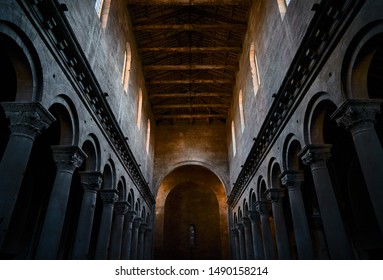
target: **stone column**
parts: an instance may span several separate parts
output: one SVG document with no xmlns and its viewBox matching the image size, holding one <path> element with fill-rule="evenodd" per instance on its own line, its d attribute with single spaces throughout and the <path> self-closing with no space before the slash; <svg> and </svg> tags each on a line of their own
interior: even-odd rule
<svg viewBox="0 0 383 280">
<path fill-rule="evenodd" d="M 237 223 L 238 233 L 240 257 L 241 260 L 246 260 L 246 244 L 245 240 L 244 225 L 241 223 Z"/>
<path fill-rule="evenodd" d="M 138 247 L 139 231 L 139 227 L 142 222 L 142 220 L 140 217 L 136 217 L 133 222 L 132 233 L 131 252 L 130 259 L 134 260 L 138 259 Z"/>
<path fill-rule="evenodd" d="M 304 164 L 310 165 L 311 170 L 323 224 L 330 255 L 332 259 L 352 259 L 353 255 L 352 251 L 339 210 L 335 194 L 327 166 L 327 161 L 330 157 L 331 145 L 315 145 L 311 144 L 304 147 L 298 154 L 302 159 Z"/>
<path fill-rule="evenodd" d="M 10 121 L 10 127 L 11 133 L 0 164 L 0 248 L 2 247 L 15 206 L 21 186 L 35 139 L 44 130 L 48 128 L 55 119 L 40 103 L 1 103 L 7 117 Z"/>
<path fill-rule="evenodd" d="M 238 229 L 234 227 L 230 230 L 232 231 L 233 241 L 233 247 L 232 245 L 234 255 L 234 259 L 239 260 L 240 258 L 239 246 L 239 242 Z"/>
<path fill-rule="evenodd" d="M 149 260 L 152 259 L 151 253 L 152 251 L 152 230 L 151 228 L 147 228 L 145 232 L 144 241 L 144 255 L 143 259 L 145 260 Z"/>
<path fill-rule="evenodd" d="M 130 255 L 132 238 L 132 228 L 134 217 L 136 216 L 136 212 L 131 210 L 125 214 L 124 225 L 124 229 L 122 245 L 122 259 L 126 259 L 124 260 L 130 259 Z"/>
<path fill-rule="evenodd" d="M 289 203 L 291 211 L 292 218 L 294 230 L 294 234 L 297 248 L 298 257 L 303 260 L 306 259 L 311 261 L 314 257 L 312 243 L 309 227 L 304 204 L 300 187 L 303 181 L 303 176 L 301 172 L 297 171 L 284 171 L 281 175 L 281 180 L 282 184 L 287 188 L 288 192 Z"/>
<path fill-rule="evenodd" d="M 277 189 L 268 189 L 266 192 L 268 198 L 271 202 L 272 206 L 273 218 L 275 228 L 275 232 L 278 254 L 278 258 L 282 260 L 291 259 L 291 255 L 289 241 L 284 214 L 282 202 L 284 195 L 284 189 L 279 188 Z"/>
<path fill-rule="evenodd" d="M 147 228 L 147 224 L 142 222 L 139 228 L 138 246 L 138 251 L 137 258 L 141 260 L 143 259 L 144 248 L 144 244 L 145 234 Z"/>
<path fill-rule="evenodd" d="M 254 249 L 253 242 L 252 233 L 251 222 L 249 218 L 247 217 L 243 217 L 242 219 L 244 227 L 244 231 L 246 248 L 246 259 L 250 260 L 254 259 L 254 252 L 253 247 Z"/>
<path fill-rule="evenodd" d="M 51 146 L 53 157 L 57 167 L 56 175 L 47 209 L 45 218 L 40 237 L 39 243 L 36 254 L 36 259 L 56 259 L 60 243 L 61 235 L 65 219 L 67 205 L 74 172 L 76 168 L 78 168 L 86 157 L 85 153 L 78 146 Z"/>
<path fill-rule="evenodd" d="M 115 220 L 114 218 L 111 243 L 110 258 L 110 259 L 117 260 L 121 259 L 121 253 L 122 243 L 123 231 L 125 214 L 127 213 L 128 209 L 128 203 L 125 201 L 119 201 L 114 204 Z"/>
<path fill-rule="evenodd" d="M 275 258 L 274 253 L 274 246 L 271 234 L 271 231 L 269 221 L 269 217 L 270 205 L 268 201 L 257 201 L 256 204 L 256 209 L 260 216 L 262 235 L 263 246 L 264 252 L 264 256 L 266 260 L 274 259 Z"/>
<path fill-rule="evenodd" d="M 258 212 L 254 211 L 249 211 L 249 215 L 251 223 L 252 231 L 253 246 L 254 256 L 256 260 L 260 260 L 265 259 L 263 249 L 262 242 L 262 238 L 259 225 L 259 216 Z"/>
<path fill-rule="evenodd" d="M 383 202 L 383 149 L 376 132 L 374 125 L 376 121 L 376 114 L 380 111 L 381 99 L 380 102 L 355 100 L 346 100 L 332 116 L 340 126 L 342 125 L 351 132 L 357 154 L 372 204 L 381 231 L 383 234 Z"/>
<path fill-rule="evenodd" d="M 73 259 L 88 259 L 88 253 L 91 237 L 94 216 L 96 204 L 97 192 L 100 189 L 102 181 L 102 176 L 101 172 L 79 172 L 81 182 L 84 192 L 76 234 L 74 247 L 73 252 Z"/>
<path fill-rule="evenodd" d="M 103 202 L 103 208 L 98 237 L 96 250 L 95 255 L 95 259 L 103 260 L 107 259 L 108 255 L 108 248 L 110 240 L 110 236 L 112 223 L 114 204 L 118 200 L 117 189 L 101 189 L 100 192 L 101 198 Z"/>
</svg>

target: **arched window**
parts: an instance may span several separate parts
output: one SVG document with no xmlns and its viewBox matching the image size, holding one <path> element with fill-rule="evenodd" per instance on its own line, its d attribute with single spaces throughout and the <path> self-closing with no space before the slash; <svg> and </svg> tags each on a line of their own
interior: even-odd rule
<svg viewBox="0 0 383 280">
<path fill-rule="evenodd" d="M 122 82 L 125 94 L 126 93 L 128 93 L 129 81 L 130 77 L 131 61 L 131 50 L 130 45 L 127 41 L 126 45 L 126 49 L 124 55 L 123 65 L 122 72 Z"/>
<path fill-rule="evenodd" d="M 103 30 L 104 29 L 105 29 L 107 24 L 110 7 L 111 0 L 96 0 L 95 3 L 95 9 L 98 16 L 101 20 Z"/>
<path fill-rule="evenodd" d="M 138 94 L 138 107 L 137 120 L 137 124 L 139 130 L 141 125 L 142 109 L 142 90 L 140 87 Z"/>
<path fill-rule="evenodd" d="M 239 111 L 240 115 L 241 129 L 242 134 L 245 128 L 244 110 L 243 107 L 243 92 L 241 89 L 239 92 Z"/>
<path fill-rule="evenodd" d="M 236 154 L 236 141 L 235 130 L 235 126 L 234 121 L 232 121 L 231 126 L 232 142 L 233 154 L 233 158 Z"/>
<path fill-rule="evenodd" d="M 291 0 L 277 0 L 278 6 L 282 20 L 283 20 L 284 17 L 286 13 L 287 9 L 288 6 Z"/>
<path fill-rule="evenodd" d="M 251 70 L 252 78 L 253 83 L 254 95 L 256 95 L 258 91 L 260 83 L 260 79 L 258 62 L 257 57 L 255 51 L 255 47 L 254 42 L 253 42 L 250 47 L 249 57 Z"/>
<path fill-rule="evenodd" d="M 148 119 L 147 122 L 147 126 L 146 141 L 146 151 L 148 155 L 149 152 L 150 142 L 150 138 L 151 126 L 150 119 Z"/>
</svg>

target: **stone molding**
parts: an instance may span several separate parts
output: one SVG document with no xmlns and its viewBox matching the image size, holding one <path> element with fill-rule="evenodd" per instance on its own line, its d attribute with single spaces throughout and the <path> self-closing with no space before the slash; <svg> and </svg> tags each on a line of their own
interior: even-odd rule
<svg viewBox="0 0 383 280">
<path fill-rule="evenodd" d="M 276 203 L 284 201 L 283 200 L 283 198 L 285 194 L 285 189 L 279 188 L 275 189 L 270 189 L 266 190 L 266 193 L 268 198 L 272 203 Z"/>
<path fill-rule="evenodd" d="M 113 204 L 117 202 L 118 201 L 118 197 L 117 190 L 113 189 L 102 189 L 99 191 L 102 200 L 104 204 Z"/>
<path fill-rule="evenodd" d="M 59 145 L 55 146 L 51 146 L 55 163 L 58 169 L 58 171 L 63 171 L 74 172 L 75 169 L 81 166 L 81 165 L 86 158 L 87 157 L 86 155 L 79 147 L 75 146 L 62 146 Z"/>
<path fill-rule="evenodd" d="M 80 178 L 81 184 L 85 192 L 86 191 L 91 191 L 96 192 L 101 188 L 102 182 L 102 174 L 101 172 L 93 171 L 95 172 L 83 171 L 79 171 Z"/>
<path fill-rule="evenodd" d="M 116 202 L 115 202 L 114 206 L 114 210 L 116 214 L 116 215 L 120 215 L 123 216 L 128 212 L 128 208 L 129 206 L 128 202 L 124 201 L 118 201 Z"/>
<path fill-rule="evenodd" d="M 331 149 L 332 145 L 328 144 L 324 144 L 320 145 L 316 144 L 309 144 L 304 147 L 298 154 L 298 155 L 302 160 L 305 165 L 309 165 L 312 167 L 321 167 L 326 166 L 326 164 L 327 160 L 331 158 Z"/>
</svg>

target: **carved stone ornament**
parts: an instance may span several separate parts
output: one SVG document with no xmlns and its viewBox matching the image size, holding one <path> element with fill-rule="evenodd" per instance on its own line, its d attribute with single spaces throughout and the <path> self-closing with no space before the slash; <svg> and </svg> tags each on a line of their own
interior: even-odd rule
<svg viewBox="0 0 383 280">
<path fill-rule="evenodd" d="M 298 154 L 298 156 L 300 156 L 302 160 L 305 165 L 325 165 L 327 160 L 331 158 L 331 149 L 332 145 L 326 144 L 319 145 L 309 144 L 304 147 Z"/>
<path fill-rule="evenodd" d="M 83 186 L 84 191 L 95 191 L 95 192 L 99 190 L 101 186 L 102 182 L 102 173 L 100 172 L 95 172 L 81 171 L 79 172 L 82 188 Z"/>
<path fill-rule="evenodd" d="M 43 130 L 47 129 L 50 125 L 55 119 L 40 103 L 36 102 L 27 102 L 23 103 L 9 102 L 5 102 L 1 104 L 5 112 L 6 116 L 10 121 L 10 127 L 12 134 L 17 134 L 26 136 L 31 137 L 33 141 L 36 136 L 40 135 Z"/>
<path fill-rule="evenodd" d="M 373 126 L 376 121 L 376 115 L 380 110 L 380 105 L 382 104 L 383 100 L 377 101 L 365 100 L 346 100 L 334 113 L 331 117 L 336 120 L 337 124 L 343 126 L 348 130 L 351 130 L 360 127 L 369 126 Z"/>
<path fill-rule="evenodd" d="M 289 170 L 285 170 L 280 176 L 282 185 L 289 189 L 297 187 L 301 186 L 300 185 L 304 180 L 304 178 L 302 172 L 298 171 Z"/>
<path fill-rule="evenodd" d="M 87 157 L 86 155 L 79 147 L 75 146 L 51 146 L 51 148 L 53 152 L 53 157 L 56 164 L 58 168 L 58 170 L 65 171 L 73 172 L 76 168 L 80 167 L 82 163 L 85 159 Z"/>
<path fill-rule="evenodd" d="M 255 203 L 256 207 L 256 211 L 261 215 L 268 215 L 270 210 L 270 205 L 269 201 L 258 201 Z"/>
<path fill-rule="evenodd" d="M 113 204 L 118 201 L 118 199 L 117 190 L 113 189 L 101 189 L 100 192 L 101 198 L 103 202 L 103 203 L 108 204 Z"/>
<path fill-rule="evenodd" d="M 114 204 L 114 210 L 117 215 L 125 215 L 127 213 L 128 209 L 128 203 L 125 201 L 119 201 Z"/>
<path fill-rule="evenodd" d="M 266 193 L 269 200 L 275 203 L 276 202 L 282 202 L 284 195 L 285 189 L 279 188 L 275 189 L 270 189 L 266 190 Z"/>
</svg>

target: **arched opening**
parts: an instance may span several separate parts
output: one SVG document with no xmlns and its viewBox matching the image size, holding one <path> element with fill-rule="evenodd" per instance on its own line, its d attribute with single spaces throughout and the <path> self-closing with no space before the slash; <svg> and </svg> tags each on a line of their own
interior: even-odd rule
<svg viewBox="0 0 383 280">
<path fill-rule="evenodd" d="M 228 236 L 228 227 L 226 198 L 224 186 L 217 176 L 209 170 L 203 167 L 194 165 L 187 165 L 177 168 L 168 174 L 161 183 L 158 193 L 156 203 L 155 242 L 155 259 L 227 259 L 229 243 Z M 194 231 L 194 241 L 191 243 L 191 225 L 193 225 Z"/>
</svg>

